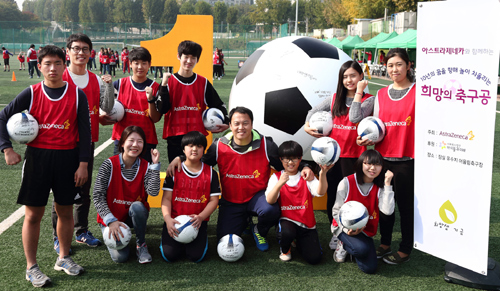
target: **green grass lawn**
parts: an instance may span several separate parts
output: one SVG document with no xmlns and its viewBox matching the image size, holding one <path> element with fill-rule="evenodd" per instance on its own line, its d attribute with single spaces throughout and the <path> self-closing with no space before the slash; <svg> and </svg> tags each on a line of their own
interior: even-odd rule
<svg viewBox="0 0 500 291">
<path fill-rule="evenodd" d="M 247 247 L 244 257 L 236 263 L 226 263 L 219 258 L 216 251 L 215 223 L 217 218 L 217 211 L 212 215 L 209 225 L 209 247 L 205 260 L 197 264 L 183 260 L 176 263 L 167 263 L 162 259 L 159 249 L 162 221 L 161 209 L 152 209 L 148 220 L 147 242 L 154 261 L 146 266 L 138 264 L 133 253 L 126 264 L 116 264 L 112 262 L 106 248 L 102 246 L 94 249 L 74 243 L 72 247 L 74 260 L 82 265 L 86 271 L 82 276 L 72 277 L 53 270 L 56 257 L 52 242 L 50 214 L 47 210 L 41 225 L 41 232 L 38 253 L 38 262 L 41 268 L 53 281 L 52 288 L 60 290 L 204 290 L 399 290 L 465 290 L 467 288 L 446 283 L 443 279 L 445 261 L 414 249 L 410 262 L 397 266 L 389 266 L 380 261 L 378 271 L 375 275 L 367 275 L 359 271 L 355 263 L 336 264 L 332 259 L 333 251 L 327 248 L 331 235 L 326 211 L 316 211 L 317 227 L 324 254 L 322 262 L 315 266 L 310 266 L 292 249 L 292 262 L 284 263 L 279 260 L 279 248 L 273 228 L 269 233 L 270 251 L 262 253 L 256 249 L 252 236 L 243 236 Z M 21 239 L 22 218 L 0 236 L 0 290 L 17 290 L 32 289 L 31 284 L 24 279 L 25 261 Z M 21 165 L 9 166 L 0 162 L 0 222 L 19 208 L 16 201 L 21 179 Z M 500 157 L 496 153 L 494 158 L 489 253 L 492 258 L 500 261 L 500 190 Z M 7 104 L 24 88 L 39 81 L 38 79 L 29 79 L 26 71 L 19 72 L 17 60 L 12 59 L 11 73 L 0 72 L 0 104 Z M 228 101 L 231 85 L 237 72 L 236 59 L 227 59 L 226 75 L 221 81 L 215 80 L 214 85 L 224 102 Z M 102 161 L 111 156 L 113 150 L 111 145 L 95 158 L 94 178 Z M 95 220 L 96 212 L 92 206 L 90 212 L 90 230 L 98 237 L 102 236 Z M 162 170 L 167 167 L 166 143 L 160 140 L 159 149 L 161 154 Z M 100 127 L 100 144 L 111 136 L 111 127 Z M 400 238 L 399 225 L 396 224 L 392 248 L 396 249 Z M 369 84 L 370 91 L 373 95 L 382 86 Z M 24 155 L 24 146 L 15 145 L 15 150 Z M 373 79 L 374 83 L 389 84 L 389 80 Z M 161 137 L 162 121 L 157 124 L 157 133 Z M 17 82 L 11 82 L 12 71 L 16 72 Z M 496 136 L 500 129 L 497 119 Z M 380 236 L 374 237 L 377 244 Z M 462 255 L 467 255 L 466 247 Z"/>
</svg>

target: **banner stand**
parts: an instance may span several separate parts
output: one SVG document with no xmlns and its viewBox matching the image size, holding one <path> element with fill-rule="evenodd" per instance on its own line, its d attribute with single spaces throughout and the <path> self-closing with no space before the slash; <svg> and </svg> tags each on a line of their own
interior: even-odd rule
<svg viewBox="0 0 500 291">
<path fill-rule="evenodd" d="M 488 290 L 500 290 L 500 266 L 493 258 L 488 258 L 488 271 L 486 276 L 464 268 L 449 262 L 445 266 L 445 273 L 444 280 L 449 283 L 457 284 L 473 288 Z"/>
</svg>

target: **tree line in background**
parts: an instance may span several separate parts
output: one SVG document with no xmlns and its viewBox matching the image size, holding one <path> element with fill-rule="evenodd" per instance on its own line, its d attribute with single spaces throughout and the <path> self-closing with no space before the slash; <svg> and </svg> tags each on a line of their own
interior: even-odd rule
<svg viewBox="0 0 500 291">
<path fill-rule="evenodd" d="M 255 0 L 255 5 L 246 4 L 229 6 L 222 2 L 216 2 L 214 7 L 202 0 L 58 0 L 25 0 L 23 4 L 23 12 L 19 10 L 14 0 L 0 0 L 0 21 L 44 21 L 75 22 L 91 24 L 96 23 L 140 23 L 146 25 L 150 23 L 162 23 L 175 24 L 177 14 L 202 15 L 213 15 L 215 25 L 224 24 L 253 25 L 257 24 L 276 25 L 287 23 L 293 24 L 295 17 L 295 5 L 288 0 Z M 299 28 L 301 32 L 332 27 L 345 28 L 348 24 L 353 23 L 355 18 L 380 18 L 384 16 L 384 9 L 388 8 L 388 15 L 398 12 L 411 10 L 416 11 L 417 7 L 417 0 L 323 0 L 299 0 Z"/>
</svg>

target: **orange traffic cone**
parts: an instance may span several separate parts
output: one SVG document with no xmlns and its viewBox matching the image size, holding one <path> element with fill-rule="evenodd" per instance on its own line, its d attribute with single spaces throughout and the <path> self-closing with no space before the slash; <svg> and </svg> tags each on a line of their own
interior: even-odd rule
<svg viewBox="0 0 500 291">
<path fill-rule="evenodd" d="M 15 81 L 13 82 L 18 81 L 16 79 L 15 72 L 13 70 L 12 79 L 11 81 Z"/>
</svg>

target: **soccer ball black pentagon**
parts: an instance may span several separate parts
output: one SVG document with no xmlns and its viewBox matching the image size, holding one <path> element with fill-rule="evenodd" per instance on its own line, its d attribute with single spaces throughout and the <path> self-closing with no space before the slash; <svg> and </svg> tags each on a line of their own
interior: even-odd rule
<svg viewBox="0 0 500 291">
<path fill-rule="evenodd" d="M 239 106 L 243 106 L 252 110 L 254 117 L 254 128 L 264 135 L 271 136 L 278 145 L 287 140 L 294 140 L 302 145 L 305 159 L 312 160 L 310 153 L 311 145 L 315 138 L 307 134 L 303 129 L 307 114 L 310 109 L 335 93 L 338 81 L 338 73 L 342 63 L 352 59 L 341 50 L 325 42 L 309 37 L 284 37 L 271 41 L 257 50 L 247 59 L 234 80 L 230 94 L 229 109 Z"/>
</svg>

